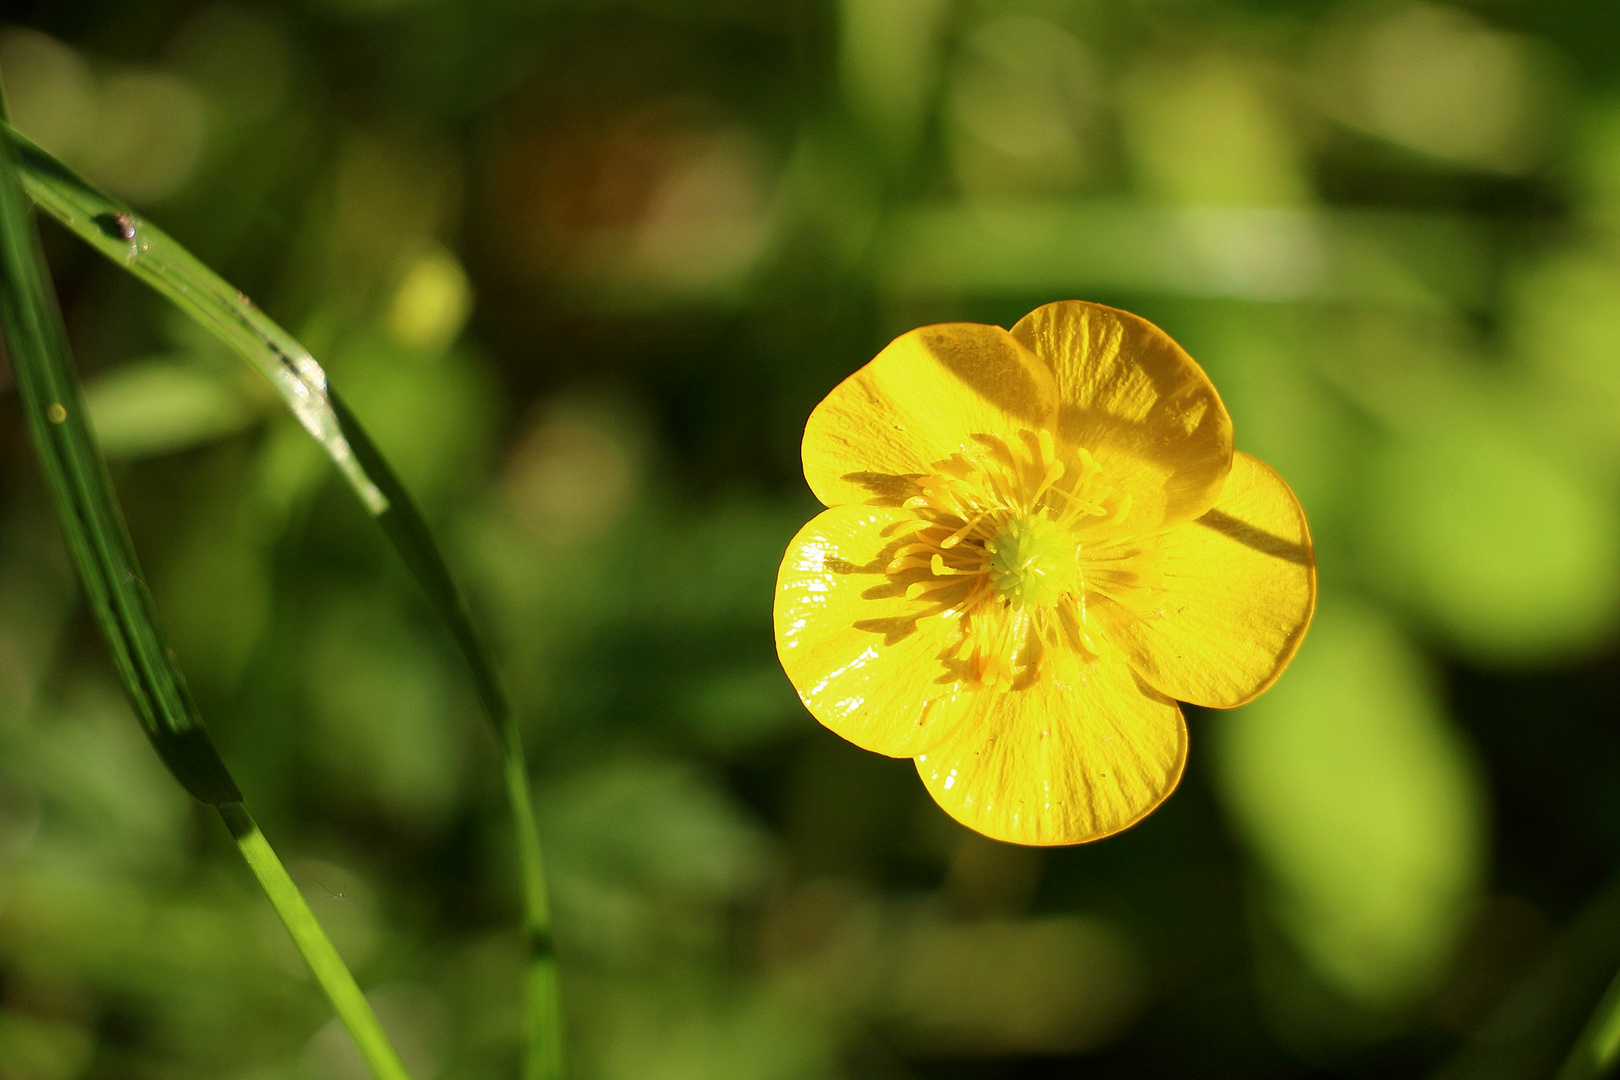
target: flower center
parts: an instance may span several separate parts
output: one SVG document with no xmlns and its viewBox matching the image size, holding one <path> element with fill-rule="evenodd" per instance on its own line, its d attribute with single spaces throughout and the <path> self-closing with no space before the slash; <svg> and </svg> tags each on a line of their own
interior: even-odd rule
<svg viewBox="0 0 1620 1080">
<path fill-rule="evenodd" d="M 1079 546 L 1071 529 L 1041 513 L 1033 516 L 1017 515 L 1006 520 L 984 544 L 988 559 L 989 579 L 997 599 L 1019 606 L 1051 607 L 1077 585 L 1080 577 Z"/>
<path fill-rule="evenodd" d="M 1132 501 L 1109 484 L 1090 453 L 1078 447 L 1060 453 L 1050 432 L 1023 430 L 1011 439 L 975 433 L 975 447 L 934 463 L 934 473 L 913 478 L 918 493 L 904 503 L 917 517 L 894 527 L 886 573 L 918 607 L 916 618 L 943 618 L 958 622 L 961 632 L 950 654 L 940 658 L 956 682 L 969 686 L 1027 686 L 1050 676 L 1061 656 L 1089 662 L 1101 655 L 1103 643 L 1091 609 L 1098 598 L 1121 602 L 1150 595 L 1141 572 L 1151 561 L 1141 546 L 1120 534 Z"/>
</svg>

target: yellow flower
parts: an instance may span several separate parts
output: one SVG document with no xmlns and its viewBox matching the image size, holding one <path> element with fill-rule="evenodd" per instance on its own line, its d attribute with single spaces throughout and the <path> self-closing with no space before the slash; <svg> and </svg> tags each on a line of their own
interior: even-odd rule
<svg viewBox="0 0 1620 1080">
<path fill-rule="evenodd" d="M 806 481 L 827 507 L 792 540 L 779 572 L 774 619 L 779 658 L 806 706 L 821 723 L 862 748 L 913 759 L 930 793 L 955 819 L 991 837 L 1026 844 L 1074 844 L 1114 833 L 1142 819 L 1174 789 L 1185 763 L 1187 734 L 1177 700 L 1223 708 L 1245 703 L 1275 681 L 1304 636 L 1316 599 L 1314 557 L 1303 512 L 1287 484 L 1263 462 L 1233 449 L 1231 419 L 1204 371 L 1160 329 L 1134 315 L 1087 302 L 1060 302 L 1037 309 L 1011 328 L 961 323 L 923 327 L 903 335 L 830 393 L 809 417 L 802 447 Z"/>
</svg>

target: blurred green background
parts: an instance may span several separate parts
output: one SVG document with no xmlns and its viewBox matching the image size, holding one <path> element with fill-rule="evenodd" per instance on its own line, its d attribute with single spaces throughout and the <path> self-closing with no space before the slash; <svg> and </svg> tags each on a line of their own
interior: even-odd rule
<svg viewBox="0 0 1620 1080">
<path fill-rule="evenodd" d="M 1620 960 L 1620 13 L 1603 0 L 1486 0 L 1473 4 L 1178 0 L 46 0 L 7 5 L 0 64 L 18 127 L 185 243 L 310 345 L 423 502 L 499 655 L 526 727 L 552 877 L 577 1080 L 1027 1080 L 1064 1077 L 1548 1077 Z M 811 721 L 775 663 L 768 612 L 785 542 L 817 508 L 798 472 L 801 424 L 819 398 L 899 332 L 933 320 L 1011 322 L 1041 302 L 1073 297 L 1111 302 L 1158 321 L 1208 368 L 1232 410 L 1239 446 L 1275 464 L 1305 502 L 1319 546 L 1322 606 L 1301 655 L 1271 694 L 1235 713 L 1192 712 L 1190 769 L 1177 795 L 1136 829 L 1092 846 L 1039 852 L 976 838 L 934 808 L 909 765 L 856 751 Z M 516 1076 L 520 963 L 516 878 L 494 751 L 457 660 L 376 530 L 268 390 L 146 289 L 49 224 L 45 239 L 95 416 L 166 625 L 231 769 L 420 1080 Z M 189 802 L 146 745 L 79 599 L 10 388 L 0 409 L 0 1080 L 349 1080 L 361 1066 L 214 817 Z"/>
</svg>

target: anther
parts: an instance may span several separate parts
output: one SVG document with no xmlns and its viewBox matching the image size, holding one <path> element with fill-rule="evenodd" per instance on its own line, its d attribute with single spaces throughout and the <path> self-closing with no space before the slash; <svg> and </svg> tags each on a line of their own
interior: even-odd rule
<svg viewBox="0 0 1620 1080">
<path fill-rule="evenodd" d="M 980 513 L 972 518 L 962 527 L 940 542 L 939 546 L 943 549 L 949 549 L 958 545 L 979 523 L 986 514 Z"/>
</svg>

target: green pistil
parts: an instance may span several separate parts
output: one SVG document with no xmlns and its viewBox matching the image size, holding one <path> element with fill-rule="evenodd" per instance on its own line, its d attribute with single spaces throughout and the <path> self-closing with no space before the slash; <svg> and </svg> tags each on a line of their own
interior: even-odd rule
<svg viewBox="0 0 1620 1080">
<path fill-rule="evenodd" d="M 990 577 L 997 599 L 1022 606 L 1049 606 L 1058 602 L 1064 594 L 1074 587 L 1079 576 L 1078 554 L 1079 546 L 1070 530 L 1042 515 L 1014 518 L 1001 528 L 985 546 L 990 555 Z"/>
</svg>

